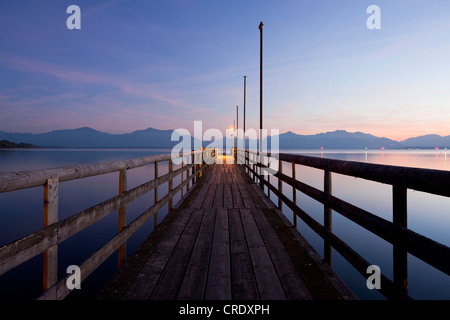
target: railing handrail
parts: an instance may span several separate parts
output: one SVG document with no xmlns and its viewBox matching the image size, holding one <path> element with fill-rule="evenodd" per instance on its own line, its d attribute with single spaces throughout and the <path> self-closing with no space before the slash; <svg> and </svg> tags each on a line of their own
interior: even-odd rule
<svg viewBox="0 0 450 320">
<path fill-rule="evenodd" d="M 179 191 L 183 197 L 183 188 L 195 183 L 201 176 L 204 168 L 203 163 L 203 150 L 177 154 L 163 154 L 120 161 L 113 161 L 40 170 L 17 172 L 6 172 L 0 173 L 0 193 L 35 187 L 44 187 L 44 228 L 0 247 L 0 275 L 5 273 L 39 254 L 44 252 L 44 292 L 39 299 L 63 299 L 71 291 L 65 285 L 65 281 L 68 276 L 58 282 L 57 275 L 58 260 L 57 255 L 57 247 L 64 241 L 115 211 L 119 208 L 119 233 L 105 245 L 84 262 L 80 267 L 83 274 L 82 281 L 111 255 L 115 250 L 119 249 L 119 269 L 126 257 L 124 244 L 129 237 L 151 217 L 155 217 L 155 227 L 157 223 L 157 212 L 167 203 L 169 212 L 172 208 L 172 199 Z M 58 184 L 61 182 L 111 173 L 120 171 L 119 180 L 119 194 L 88 209 L 82 211 L 63 220 L 58 221 Z M 127 226 L 125 208 L 128 203 L 149 192 L 155 190 L 154 204 Z M 136 168 L 153 163 L 155 167 L 155 178 L 129 190 L 127 190 L 127 170 Z M 169 173 L 158 176 L 158 162 L 169 161 Z M 168 181 L 168 193 L 160 199 L 157 194 L 157 188 Z M 180 168 L 173 170 L 173 160 L 183 158 Z M 172 180 L 181 174 L 181 182 L 173 188 Z"/>
<path fill-rule="evenodd" d="M 265 186 L 279 198 L 278 206 L 281 210 L 282 202 L 293 211 L 294 226 L 297 227 L 297 217 L 301 218 L 311 229 L 324 239 L 324 260 L 331 265 L 331 248 L 335 249 L 354 267 L 362 274 L 366 276 L 366 269 L 370 264 L 332 232 L 331 211 L 333 210 L 362 227 L 393 245 L 394 281 L 389 280 L 381 273 L 381 281 L 383 285 L 380 290 L 386 297 L 396 299 L 406 299 L 410 298 L 407 293 L 407 254 L 410 253 L 425 262 L 450 276 L 450 247 L 428 238 L 407 228 L 407 189 L 412 189 L 428 193 L 450 197 L 450 172 L 438 170 L 372 164 L 281 153 L 263 153 L 260 157 L 258 152 L 247 150 L 241 150 L 237 156 L 242 158 L 243 152 L 245 166 L 249 174 L 258 180 L 261 187 Z M 381 183 L 392 185 L 393 199 L 393 218 L 391 222 L 338 198 L 333 196 L 331 190 L 331 172 L 348 176 L 361 178 Z M 324 221 L 323 225 L 309 215 L 297 205 L 296 196 L 291 200 L 284 194 L 281 181 L 324 205 Z M 295 176 L 295 168 L 296 164 L 323 170 L 324 176 L 324 190 L 322 191 L 298 180 Z M 292 167 L 292 176 L 284 174 L 282 168 L 282 161 L 290 163 Z M 268 157 L 272 157 L 271 161 L 278 161 L 278 171 L 268 165 Z M 279 179 L 278 188 L 270 183 L 270 174 Z M 267 179 L 261 172 L 270 168 Z"/>
<path fill-rule="evenodd" d="M 59 182 L 63 182 L 100 175 L 116 172 L 126 169 L 133 169 L 153 163 L 171 160 L 172 154 L 160 154 L 150 156 L 124 160 L 101 162 L 89 164 L 75 165 L 66 166 L 55 168 L 28 171 L 14 172 L 0 172 L 0 193 L 41 186 L 49 179 L 58 179 Z M 184 157 L 194 154 L 201 153 L 201 151 L 191 151 L 193 152 L 183 154 Z"/>
<path fill-rule="evenodd" d="M 450 197 L 450 171 L 431 169 L 398 166 L 350 161 L 315 157 L 302 155 L 298 155 L 283 153 L 275 153 L 274 157 L 283 161 L 299 164 L 344 175 L 373 181 L 385 184 L 394 185 L 400 185 L 408 189 L 449 197 Z M 259 156 L 259 152 L 246 150 L 245 151 Z M 271 157 L 272 153 L 263 153 L 263 156 Z"/>
</svg>

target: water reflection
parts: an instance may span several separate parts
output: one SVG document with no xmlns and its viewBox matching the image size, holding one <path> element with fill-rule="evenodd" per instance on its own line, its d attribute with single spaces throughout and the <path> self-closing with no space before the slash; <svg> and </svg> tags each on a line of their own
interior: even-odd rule
<svg viewBox="0 0 450 320">
<path fill-rule="evenodd" d="M 402 150 L 328 150 L 324 152 L 311 150 L 282 150 L 286 153 L 294 153 L 342 160 L 441 170 L 449 170 L 447 163 L 445 150 L 438 151 L 432 150 L 416 150 L 412 151 Z M 423 235 L 446 245 L 450 247 L 450 198 L 432 195 L 408 189 L 408 228 Z M 332 174 L 333 195 L 387 220 L 392 222 L 392 186 L 336 174 Z M 338 213 L 333 211 L 333 232 L 359 253 L 366 260 L 381 267 L 383 273 L 392 279 L 392 245 L 377 237 L 342 216 Z M 415 299 L 450 299 L 450 277 L 424 263 L 411 255 L 408 261 L 409 280 L 409 294 Z M 369 292 L 363 284 L 363 280 L 335 251 L 334 268 L 345 281 L 352 284 L 352 289 L 363 299 L 380 299 L 375 293 Z M 318 189 L 323 190 L 324 173 L 320 170 L 297 165 L 296 171 L 298 179 Z M 299 193 L 297 197 L 297 202 L 301 208 L 319 222 L 323 224 L 323 205 Z M 312 232 L 303 222 L 299 222 L 299 230 L 318 252 L 323 255 L 323 240 Z M 292 197 L 292 188 L 283 186 L 283 191 L 288 197 Z M 292 212 L 284 207 L 283 212 L 292 220 Z M 283 167 L 284 172 L 290 172 L 290 163 Z M 273 197 L 275 204 L 277 199 Z"/>
<path fill-rule="evenodd" d="M 100 150 L 16 150 L 0 151 L 0 171 L 19 171 L 58 167 L 72 164 L 119 160 L 163 153 L 170 153 L 170 149 L 138 149 L 130 150 L 104 149 Z M 449 170 L 446 150 L 327 150 L 282 150 L 282 152 L 352 161 L 443 170 Z M 42 225 L 42 187 L 0 194 L 0 246 L 40 229 Z M 408 228 L 442 243 L 450 246 L 450 199 L 408 190 Z M 60 220 L 65 218 L 118 194 L 118 172 L 105 175 L 60 183 Z M 332 174 L 333 195 L 392 222 L 392 190 L 391 186 L 345 176 Z M 368 261 L 381 267 L 383 273 L 392 278 L 392 246 L 333 211 L 333 232 L 346 242 Z M 118 226 L 117 211 L 95 225 L 63 243 L 59 249 L 61 278 L 67 265 L 79 263 L 111 238 L 117 231 Z M 0 277 L 0 299 L 13 298 L 34 298 L 40 293 L 42 268 L 42 257 L 38 256 L 16 269 Z M 450 299 L 450 278 L 411 256 L 409 260 L 409 275 L 410 293 L 413 298 L 434 299 Z M 340 275 L 362 299 L 379 299 L 377 292 L 369 292 L 365 286 L 365 279 L 345 262 L 335 251 L 333 261 L 334 268 Z M 113 274 L 117 266 L 117 257 L 113 256 L 84 284 L 84 298 L 101 286 L 101 280 Z M 322 191 L 324 178 L 322 170 L 296 165 L 296 178 Z M 297 191 L 296 196 L 298 205 L 319 222 L 323 224 L 323 205 Z M 154 170 L 152 164 L 144 167 L 130 170 L 128 174 L 129 189 L 153 178 Z M 127 220 L 129 223 L 153 203 L 153 191 L 129 204 Z M 298 219 L 298 228 L 302 234 L 319 253 L 323 255 L 323 240 Z M 131 254 L 140 243 L 153 229 L 153 221 L 149 221 L 129 240 L 127 253 Z M 283 192 L 290 200 L 293 196 L 292 188 L 283 182 Z M 292 172 L 291 164 L 283 161 L 283 171 L 287 174 Z M 160 197 L 168 191 L 167 183 L 158 188 Z M 168 172 L 167 163 L 160 163 L 160 175 Z M 160 211 L 157 219 L 161 221 L 167 211 L 167 206 Z M 292 220 L 292 212 L 283 205 L 283 212 Z M 278 180 L 272 177 L 271 184 L 278 188 Z M 271 199 L 277 204 L 277 199 L 271 192 Z"/>
<path fill-rule="evenodd" d="M 107 149 L 85 150 L 9 150 L 0 153 L 0 171 L 22 171 L 43 169 L 83 163 L 90 163 L 128 159 L 171 152 L 167 149 L 145 149 L 127 150 Z M 42 228 L 43 220 L 43 187 L 38 187 L 6 193 L 0 193 L 0 246 L 7 244 Z M 60 183 L 58 219 L 64 219 L 104 201 L 118 194 L 119 172 Z M 63 278 L 68 265 L 81 263 L 118 233 L 118 215 L 116 211 L 62 243 L 58 248 L 58 261 L 59 279 Z M 0 277 L 0 299 L 34 299 L 40 294 L 42 285 L 42 254 Z M 90 298 L 103 285 L 102 281 L 110 277 L 117 269 L 117 258 L 113 254 L 87 282 L 83 282 L 83 292 L 69 295 L 69 298 Z M 127 223 L 131 222 L 154 203 L 153 191 L 130 203 L 127 207 Z M 154 166 L 149 165 L 128 171 L 128 185 L 130 189 L 154 178 Z M 127 241 L 127 254 L 131 255 L 153 229 L 153 219 L 150 220 Z M 168 172 L 168 162 L 161 162 L 158 167 L 160 176 Z M 157 189 L 161 198 L 169 190 L 166 182 Z M 162 221 L 167 211 L 167 204 L 158 212 L 158 220 Z M 180 195 L 173 199 L 175 204 L 179 199 Z M 32 282 L 28 275 L 33 275 Z"/>
</svg>

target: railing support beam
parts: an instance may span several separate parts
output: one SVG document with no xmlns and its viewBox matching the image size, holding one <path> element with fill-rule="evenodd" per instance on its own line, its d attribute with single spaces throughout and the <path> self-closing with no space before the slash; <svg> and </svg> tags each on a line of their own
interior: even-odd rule
<svg viewBox="0 0 450 320">
<path fill-rule="evenodd" d="M 326 198 L 331 198 L 332 192 L 332 182 L 331 171 L 326 169 L 324 172 L 324 191 Z M 324 207 L 324 226 L 327 231 L 332 232 L 332 210 L 329 205 L 325 204 Z M 328 237 L 324 237 L 324 259 L 328 265 L 332 266 L 332 248 L 330 243 Z"/>
<path fill-rule="evenodd" d="M 119 178 L 119 195 L 120 195 L 127 191 L 127 169 L 123 169 L 120 171 Z M 127 217 L 126 206 L 122 206 L 124 207 L 119 208 L 119 233 L 126 227 L 127 223 Z M 118 250 L 118 268 L 120 269 L 125 261 L 126 259 L 126 242 L 122 243 L 124 244 L 121 244 Z"/>
<path fill-rule="evenodd" d="M 44 220 L 43 227 L 45 228 L 49 226 L 58 222 L 58 196 L 59 182 L 57 178 L 55 179 L 48 179 L 44 186 Z M 58 246 L 53 246 L 43 252 L 43 290 L 45 291 L 57 282 L 58 266 Z"/>
<path fill-rule="evenodd" d="M 407 226 L 407 188 L 401 185 L 393 185 L 393 222 L 394 226 L 406 228 Z M 408 290 L 407 269 L 407 252 L 404 248 L 397 244 L 394 244 L 393 249 L 394 285 L 406 291 Z"/>
</svg>

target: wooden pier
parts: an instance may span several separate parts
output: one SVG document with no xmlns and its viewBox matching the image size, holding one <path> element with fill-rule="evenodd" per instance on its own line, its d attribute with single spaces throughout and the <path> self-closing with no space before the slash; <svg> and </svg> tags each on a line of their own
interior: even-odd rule
<svg viewBox="0 0 450 320">
<path fill-rule="evenodd" d="M 450 275 L 450 247 L 410 230 L 407 225 L 407 190 L 414 190 L 450 198 L 450 171 L 410 168 L 328 159 L 280 153 L 274 156 L 245 150 L 234 152 L 234 164 L 214 163 L 218 155 L 216 150 L 201 150 L 178 155 L 165 154 L 133 159 L 25 172 L 0 172 L 0 194 L 30 188 L 43 188 L 43 228 L 0 247 L 0 276 L 7 276 L 8 271 L 39 255 L 43 257 L 42 293 L 37 299 L 48 300 L 64 299 L 74 290 L 66 284 L 71 274 L 58 278 L 58 266 L 65 268 L 58 260 L 58 245 L 118 210 L 118 232 L 86 260 L 78 262 L 81 282 L 88 277 L 114 253 L 118 251 L 118 271 L 98 294 L 98 299 L 135 299 L 244 300 L 321 299 L 332 300 L 355 299 L 353 294 L 332 270 L 333 249 L 365 277 L 370 263 L 333 232 L 332 214 L 339 214 L 392 245 L 393 280 L 382 272 L 380 292 L 388 299 L 412 299 L 408 294 L 408 255 L 412 255 L 446 275 Z M 59 184 L 68 181 L 112 173 L 118 174 L 118 195 L 62 220 L 58 219 Z M 334 196 L 332 192 L 332 177 L 335 173 L 392 186 L 392 220 L 387 220 Z M 127 259 L 127 240 L 150 219 L 154 219 L 154 229 L 140 247 Z M 316 220 L 301 208 L 296 199 L 297 191 L 323 204 L 323 224 Z M 301 219 L 310 229 L 323 239 L 323 259 L 297 231 L 297 219 Z M 148 193 L 154 193 L 154 202 L 132 221 L 127 221 L 127 204 Z M 318 189 L 297 179 L 296 172 L 303 167 L 323 170 L 323 190 Z M 128 189 L 127 171 L 144 166 L 153 166 L 155 174 L 139 186 Z M 293 221 L 288 221 L 282 212 L 283 205 L 293 211 Z M 159 225 L 157 214 L 167 205 L 168 213 Z M 279 167 L 270 176 L 262 173 L 275 163 Z M 276 206 L 264 192 L 273 194 L 279 200 Z M 283 193 L 283 186 L 292 189 L 292 198 Z M 161 163 L 166 163 L 167 173 L 158 169 Z M 173 205 L 175 195 L 180 195 L 181 201 Z"/>
<path fill-rule="evenodd" d="M 103 299 L 128 299 L 137 300 L 154 299 L 224 300 L 340 299 L 354 299 L 355 297 L 330 268 L 307 243 L 263 192 L 245 173 L 241 166 L 229 164 L 217 164 L 210 167 L 196 186 L 170 214 L 157 230 L 107 286 L 99 296 Z"/>
</svg>

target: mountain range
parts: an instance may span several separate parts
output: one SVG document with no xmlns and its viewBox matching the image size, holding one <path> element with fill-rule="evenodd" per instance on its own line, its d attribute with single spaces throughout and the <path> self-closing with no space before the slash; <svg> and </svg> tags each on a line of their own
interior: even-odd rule
<svg viewBox="0 0 450 320">
<path fill-rule="evenodd" d="M 25 133 L 11 133 L 0 131 L 0 140 L 5 140 L 17 143 L 23 143 L 35 145 L 40 147 L 83 148 L 172 148 L 180 142 L 171 140 L 173 130 L 161 130 L 150 128 L 123 134 L 110 134 L 87 127 L 77 129 L 59 130 L 39 134 Z M 386 149 L 413 148 L 438 148 L 450 147 L 450 136 L 428 135 L 411 138 L 403 141 L 397 141 L 386 138 L 382 138 L 360 132 L 351 133 L 344 130 L 335 131 L 311 135 L 300 135 L 289 131 L 279 135 L 279 143 L 280 149 L 316 149 L 322 147 L 326 149 L 358 149 L 362 148 L 377 149 L 384 147 Z M 211 143 L 203 141 L 204 146 Z M 194 138 L 190 138 L 193 146 Z M 268 142 L 270 147 L 270 136 Z"/>
</svg>

